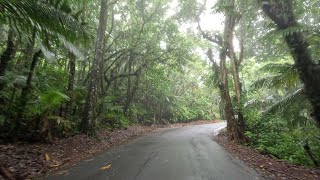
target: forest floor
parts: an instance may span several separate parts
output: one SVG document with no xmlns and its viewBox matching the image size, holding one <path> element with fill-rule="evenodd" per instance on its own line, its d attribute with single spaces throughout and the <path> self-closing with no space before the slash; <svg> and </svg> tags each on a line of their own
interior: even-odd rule
<svg viewBox="0 0 320 180">
<path fill-rule="evenodd" d="M 202 124 L 214 123 L 220 121 L 194 121 L 196 122 L 171 124 L 151 126 L 134 125 L 129 127 L 126 129 L 121 129 L 112 131 L 106 130 L 99 131 L 96 138 L 82 134 L 60 139 L 56 139 L 51 143 L 35 143 L 37 144 L 24 143 L 4 145 L 0 145 L 0 180 L 5 179 L 13 180 L 14 179 L 30 179 L 41 176 L 51 171 L 59 169 L 68 165 L 74 164 L 97 153 L 124 143 L 137 137 L 148 133 L 158 128 L 179 127 Z"/>
<path fill-rule="evenodd" d="M 267 179 L 292 179 L 299 180 L 306 179 L 311 180 L 316 179 L 320 179 L 320 168 L 316 168 L 306 167 L 302 165 L 298 165 L 274 158 L 269 155 L 263 155 L 258 151 L 252 148 L 245 146 L 239 145 L 227 139 L 226 131 L 224 129 L 219 135 L 214 138 L 216 142 L 223 146 L 228 152 L 232 154 L 239 159 L 243 161 L 249 166 L 254 169 L 260 174 Z"/>
</svg>

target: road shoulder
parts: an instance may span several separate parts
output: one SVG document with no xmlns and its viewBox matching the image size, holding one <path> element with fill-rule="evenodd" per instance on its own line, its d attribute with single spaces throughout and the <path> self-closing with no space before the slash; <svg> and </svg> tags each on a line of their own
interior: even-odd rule
<svg viewBox="0 0 320 180">
<path fill-rule="evenodd" d="M 228 140 L 226 134 L 225 130 L 218 135 L 213 138 L 218 143 L 223 146 L 225 150 L 226 150 L 234 156 L 242 161 L 250 167 L 257 171 L 261 176 L 267 179 L 306 179 L 311 180 L 320 178 L 320 168 L 312 168 L 299 165 L 292 164 L 288 162 L 274 158 L 269 155 L 265 154 L 265 155 L 254 149 L 246 146 L 239 145 L 235 143 Z"/>
</svg>

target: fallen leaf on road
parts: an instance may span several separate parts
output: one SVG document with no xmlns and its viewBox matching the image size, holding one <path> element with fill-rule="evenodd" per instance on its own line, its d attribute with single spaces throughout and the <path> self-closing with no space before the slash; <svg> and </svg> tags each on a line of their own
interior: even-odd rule
<svg viewBox="0 0 320 180">
<path fill-rule="evenodd" d="M 91 159 L 84 160 L 87 162 L 93 161 L 95 159 L 93 158 Z"/>
<path fill-rule="evenodd" d="M 62 165 L 62 162 L 58 161 L 53 160 L 55 161 L 52 162 L 54 163 L 49 165 L 50 168 L 54 168 L 58 167 Z"/>
<path fill-rule="evenodd" d="M 103 166 L 99 169 L 102 170 L 107 170 L 111 168 L 111 164 L 110 164 L 106 166 Z"/>
<path fill-rule="evenodd" d="M 50 160 L 50 156 L 46 153 L 44 155 L 46 161 L 49 161 Z"/>
</svg>

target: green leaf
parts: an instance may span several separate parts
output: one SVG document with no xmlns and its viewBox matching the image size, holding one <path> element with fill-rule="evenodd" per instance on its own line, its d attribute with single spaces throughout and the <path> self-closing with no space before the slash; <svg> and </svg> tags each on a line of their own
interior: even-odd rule
<svg viewBox="0 0 320 180">
<path fill-rule="evenodd" d="M 66 95 L 60 92 L 56 91 L 50 91 L 45 93 L 40 96 L 40 103 L 44 106 L 48 108 L 54 108 L 60 105 L 61 103 L 69 100 L 69 97 Z"/>
</svg>

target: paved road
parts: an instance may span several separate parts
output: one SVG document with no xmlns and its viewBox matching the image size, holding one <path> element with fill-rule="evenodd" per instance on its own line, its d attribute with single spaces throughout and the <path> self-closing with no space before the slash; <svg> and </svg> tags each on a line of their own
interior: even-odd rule
<svg viewBox="0 0 320 180">
<path fill-rule="evenodd" d="M 67 170 L 61 171 L 51 175 L 46 179 L 55 180 L 62 180 L 64 179 L 77 180 L 162 180 L 241 180 L 260 179 L 256 173 L 241 162 L 230 155 L 220 146 L 212 140 L 212 133 L 224 127 L 226 123 L 219 123 L 217 124 L 198 125 L 189 127 L 166 129 L 158 130 L 150 135 L 141 137 L 127 144 L 110 150 L 95 157 L 82 162 L 72 167 Z M 111 164 L 110 169 L 102 170 L 99 168 Z"/>
</svg>

